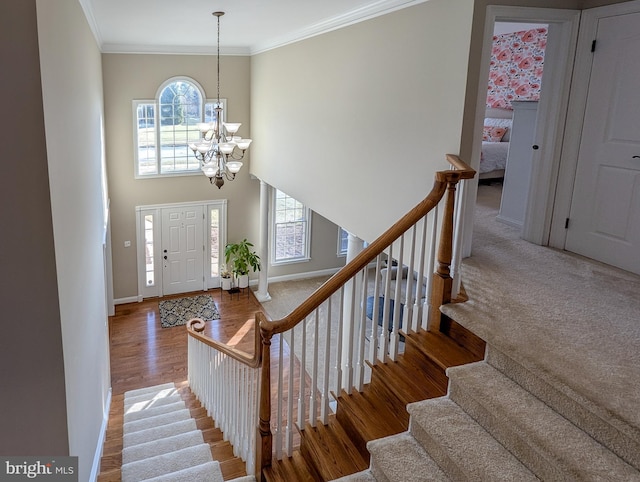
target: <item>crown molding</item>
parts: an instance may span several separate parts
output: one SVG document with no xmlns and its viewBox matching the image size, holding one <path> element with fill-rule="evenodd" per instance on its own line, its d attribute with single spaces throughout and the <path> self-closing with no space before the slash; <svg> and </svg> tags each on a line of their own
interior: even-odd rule
<svg viewBox="0 0 640 482">
<path fill-rule="evenodd" d="M 81 6 L 85 15 L 87 22 L 93 34 L 98 46 L 101 51 L 103 42 L 101 33 L 94 15 L 92 5 L 90 0 L 78 0 Z"/>
<path fill-rule="evenodd" d="M 278 38 L 252 46 L 250 53 L 252 55 L 261 53 L 316 36 L 336 30 L 367 20 L 409 7 L 423 3 L 429 0 L 379 0 L 374 3 L 339 16 L 334 17 L 299 30 L 291 32 Z"/>
<path fill-rule="evenodd" d="M 217 55 L 216 46 L 177 46 L 173 45 L 157 46 L 133 45 L 123 44 L 112 44 L 108 43 L 103 45 L 101 49 L 102 53 L 119 54 L 159 54 L 182 55 Z M 220 55 L 225 56 L 248 56 L 252 54 L 248 47 L 224 47 L 220 46 Z"/>
</svg>

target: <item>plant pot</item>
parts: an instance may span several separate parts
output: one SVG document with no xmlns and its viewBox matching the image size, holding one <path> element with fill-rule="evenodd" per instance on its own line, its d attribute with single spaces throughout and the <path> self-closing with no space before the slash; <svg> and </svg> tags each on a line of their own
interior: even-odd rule
<svg viewBox="0 0 640 482">
<path fill-rule="evenodd" d="M 249 283 L 249 278 L 248 274 L 246 275 L 241 275 L 237 277 L 237 284 L 238 288 L 244 288 L 248 287 Z"/>
<path fill-rule="evenodd" d="M 232 279 L 230 278 L 221 278 L 221 286 L 223 290 L 227 290 L 227 291 L 231 289 L 232 281 Z"/>
</svg>

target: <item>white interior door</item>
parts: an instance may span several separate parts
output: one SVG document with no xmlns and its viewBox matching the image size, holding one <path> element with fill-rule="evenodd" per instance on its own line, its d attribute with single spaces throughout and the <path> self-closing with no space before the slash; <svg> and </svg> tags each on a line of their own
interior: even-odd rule
<svg viewBox="0 0 640 482">
<path fill-rule="evenodd" d="M 200 290 L 204 289 L 203 263 L 204 257 L 203 214 L 203 207 L 199 205 L 162 209 L 162 240 L 163 274 L 163 291 L 164 295 Z"/>
<path fill-rule="evenodd" d="M 640 274 L 640 168 L 640 58 L 640 12 L 598 19 L 596 48 L 594 52 L 585 115 L 566 241 L 567 250 Z"/>
</svg>

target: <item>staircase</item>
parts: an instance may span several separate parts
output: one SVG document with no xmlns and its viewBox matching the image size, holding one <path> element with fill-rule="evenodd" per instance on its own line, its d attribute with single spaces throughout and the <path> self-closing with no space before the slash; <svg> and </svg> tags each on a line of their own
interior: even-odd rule
<svg viewBox="0 0 640 482">
<path fill-rule="evenodd" d="M 407 409 L 410 419 L 407 431 L 368 442 L 367 449 L 371 456 L 369 468 L 338 480 L 342 482 L 367 481 L 492 480 L 543 480 L 640 481 L 640 472 L 614 452 L 616 444 L 625 445 L 625 440 L 611 440 L 608 447 L 594 439 L 588 428 L 582 429 L 550 407 L 561 394 L 547 384 L 547 392 L 536 390 L 536 396 L 523 387 L 540 387 L 542 382 L 529 372 L 526 376 L 518 363 L 505 363 L 506 357 L 489 347 L 487 360 L 447 369 L 450 381 L 448 395 L 408 404 Z M 566 407 L 579 417 L 580 406 Z"/>
<path fill-rule="evenodd" d="M 287 480 L 333 480 L 355 472 L 360 472 L 369 467 L 371 444 L 377 439 L 406 432 L 409 426 L 409 414 L 406 409 L 407 404 L 423 400 L 444 396 L 447 390 L 448 380 L 446 373 L 447 368 L 481 360 L 484 355 L 484 342 L 457 324 L 453 323 L 449 327 L 448 334 L 424 331 L 405 335 L 405 350 L 395 362 L 372 364 L 371 381 L 362 392 L 354 391 L 350 394 L 344 391 L 337 397 L 337 412 L 331 416 L 327 425 L 319 423 L 314 427 L 308 423 L 300 433 L 301 439 L 300 451 L 295 451 L 293 457 L 273 461 L 272 466 L 264 470 L 265 480 L 273 482 Z M 406 480 L 399 478 L 390 478 L 390 480 Z M 366 471 L 367 477 L 372 477 L 371 473 Z"/>
<path fill-rule="evenodd" d="M 116 463 L 122 468 L 103 471 L 98 479 L 102 482 L 110 481 L 137 482 L 145 480 L 178 482 L 182 481 L 219 482 L 226 480 L 236 480 L 241 482 L 256 481 L 254 476 L 244 476 L 244 462 L 235 456 L 231 444 L 223 439 L 223 435 L 191 392 L 187 384 L 169 383 L 125 392 L 123 399 L 123 417 L 119 421 L 123 427 L 114 438 L 120 438 L 121 444 L 109 439 L 105 444 L 104 460 Z"/>
</svg>

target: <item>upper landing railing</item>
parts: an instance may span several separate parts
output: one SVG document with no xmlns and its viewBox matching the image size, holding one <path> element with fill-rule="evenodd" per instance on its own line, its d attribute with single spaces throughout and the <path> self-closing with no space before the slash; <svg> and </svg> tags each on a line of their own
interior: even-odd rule
<svg viewBox="0 0 640 482">
<path fill-rule="evenodd" d="M 262 479 L 262 468 L 271 465 L 272 457 L 290 456 L 294 448 L 295 424 L 302 431 L 307 424 L 327 423 L 334 395 L 361 389 L 370 377 L 369 365 L 394 360 L 403 348 L 403 335 L 423 329 L 440 330 L 440 306 L 451 301 L 460 285 L 458 272 L 463 211 L 464 181 L 474 177 L 476 172 L 455 155 L 446 155 L 452 169 L 436 172 L 433 188 L 428 196 L 348 263 L 289 314 L 280 320 L 271 320 L 262 312 L 256 313 L 254 354 L 248 354 L 203 335 L 204 323 L 199 320 L 189 321 L 189 380 L 191 387 L 233 445 L 236 453 L 247 462 L 247 471 Z M 278 338 L 277 353 L 272 353 L 272 339 Z M 272 405 L 276 408 L 272 420 Z"/>
</svg>

